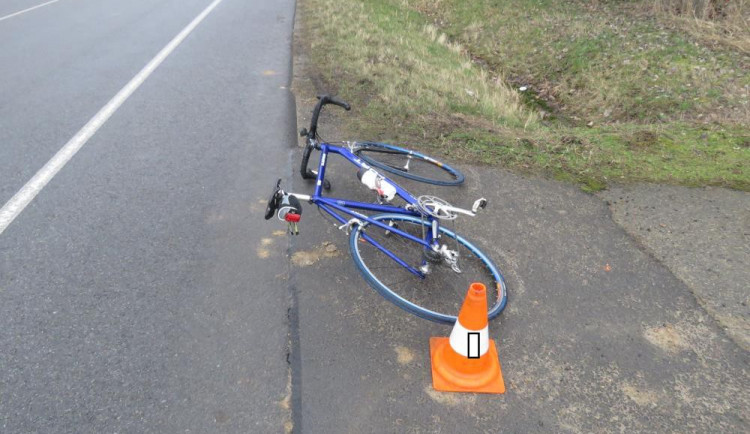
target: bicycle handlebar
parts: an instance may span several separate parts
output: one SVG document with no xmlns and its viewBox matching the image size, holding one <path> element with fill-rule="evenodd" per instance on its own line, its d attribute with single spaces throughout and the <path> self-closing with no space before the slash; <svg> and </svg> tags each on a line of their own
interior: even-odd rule
<svg viewBox="0 0 750 434">
<path fill-rule="evenodd" d="M 320 95 L 319 94 L 318 99 L 327 101 L 323 104 L 333 104 L 341 107 L 348 111 L 351 109 L 351 105 L 346 102 L 342 100 L 335 96 L 325 95 Z"/>
<path fill-rule="evenodd" d="M 351 105 L 334 96 L 325 94 L 316 96 L 319 100 L 313 111 L 309 130 L 301 130 L 300 134 L 307 137 L 307 141 L 303 155 L 300 172 L 303 179 L 316 179 L 316 174 L 307 168 L 310 155 L 312 151 L 312 147 L 310 141 L 315 139 L 317 135 L 317 126 L 319 115 L 324 105 L 331 104 L 336 105 L 343 108 L 348 111 L 351 109 Z"/>
<path fill-rule="evenodd" d="M 331 104 L 336 105 L 343 108 L 348 111 L 352 108 L 350 105 L 344 101 L 337 98 L 337 97 L 324 94 L 316 96 L 319 100 L 314 109 L 310 125 L 310 128 L 307 135 L 310 138 L 315 138 L 317 133 L 317 126 L 319 115 L 324 105 Z"/>
</svg>

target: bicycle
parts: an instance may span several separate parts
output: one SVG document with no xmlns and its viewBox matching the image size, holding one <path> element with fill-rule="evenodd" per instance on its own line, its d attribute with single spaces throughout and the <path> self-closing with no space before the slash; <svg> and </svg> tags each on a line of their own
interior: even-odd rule
<svg viewBox="0 0 750 434">
<path fill-rule="evenodd" d="M 387 144 L 372 142 L 342 142 L 343 147 L 322 141 L 317 132 L 318 119 L 323 106 L 331 104 L 350 110 L 349 104 L 335 97 L 321 95 L 314 109 L 309 129 L 302 129 L 300 133 L 306 140 L 300 171 L 303 179 L 315 179 L 315 187 L 312 195 L 287 192 L 281 189 L 281 178 L 277 181 L 267 205 L 265 216 L 267 221 L 277 213 L 279 219 L 287 222 L 291 233 L 297 235 L 302 212 L 301 200 L 311 203 L 334 218 L 338 228 L 348 233 L 350 251 L 355 264 L 369 285 L 395 305 L 419 317 L 437 322 L 454 323 L 469 284 L 482 281 L 488 288 L 495 288 L 495 298 L 488 290 L 488 318 L 493 319 L 503 310 L 507 302 L 507 289 L 503 276 L 491 259 L 472 243 L 455 232 L 455 219 L 460 215 L 475 216 L 488 205 L 486 198 L 477 199 L 470 210 L 455 207 L 439 197 L 427 195 L 416 197 L 390 179 L 378 172 L 375 167 L 418 181 L 441 185 L 455 185 L 465 179 L 459 171 L 435 159 L 417 152 Z M 357 167 L 359 180 L 376 193 L 376 201 L 372 203 L 323 196 L 323 190 L 330 190 L 330 184 L 325 178 L 327 161 L 330 154 L 339 155 Z M 444 174 L 445 179 L 414 173 L 414 162 L 425 163 Z M 320 151 L 318 171 L 307 169 L 313 149 Z M 391 164 L 393 156 L 406 159 L 406 164 Z M 449 231 L 441 222 L 453 221 L 454 229 Z M 397 207 L 395 200 L 404 201 Z M 363 212 L 378 213 L 369 216 Z M 385 162 L 375 157 L 385 157 Z M 469 253 L 462 256 L 462 250 Z"/>
</svg>

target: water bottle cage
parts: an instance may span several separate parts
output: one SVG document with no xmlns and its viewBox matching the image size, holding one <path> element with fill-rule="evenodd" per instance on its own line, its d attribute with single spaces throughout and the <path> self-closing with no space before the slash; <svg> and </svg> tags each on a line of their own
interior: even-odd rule
<svg viewBox="0 0 750 434">
<path fill-rule="evenodd" d="M 375 191 L 377 195 L 377 200 L 379 204 L 384 204 L 389 202 L 387 197 L 383 189 L 381 189 L 379 185 L 372 189 Z"/>
<path fill-rule="evenodd" d="M 382 176 L 372 169 L 361 168 L 357 173 L 358 179 L 371 190 L 376 192 L 378 203 L 387 203 L 391 201 L 396 194 L 396 190 L 394 186 L 388 183 Z"/>
<path fill-rule="evenodd" d="M 381 201 L 385 201 L 386 197 L 384 190 L 380 187 L 382 187 L 382 179 L 378 176 L 375 180 L 375 184 L 373 190 L 377 193 L 380 200 Z"/>
</svg>

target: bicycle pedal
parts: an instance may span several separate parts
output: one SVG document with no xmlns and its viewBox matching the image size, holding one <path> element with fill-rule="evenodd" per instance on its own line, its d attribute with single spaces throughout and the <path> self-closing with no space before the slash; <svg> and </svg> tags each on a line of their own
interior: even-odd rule
<svg viewBox="0 0 750 434">
<path fill-rule="evenodd" d="M 480 210 L 484 210 L 486 207 L 488 202 L 487 199 L 482 197 L 482 198 L 478 199 L 473 203 L 472 210 L 475 214 L 479 212 Z"/>
</svg>

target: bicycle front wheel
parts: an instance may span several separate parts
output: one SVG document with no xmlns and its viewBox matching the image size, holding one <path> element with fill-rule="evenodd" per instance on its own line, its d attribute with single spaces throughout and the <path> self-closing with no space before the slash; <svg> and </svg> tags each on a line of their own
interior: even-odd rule
<svg viewBox="0 0 750 434">
<path fill-rule="evenodd" d="M 445 263 L 431 264 L 431 272 L 422 278 L 414 274 L 388 256 L 367 239 L 369 238 L 414 267 L 419 267 L 423 260 L 423 246 L 400 235 L 366 223 L 355 227 L 350 236 L 350 250 L 355 264 L 367 282 L 385 298 L 406 311 L 428 320 L 454 324 L 470 284 L 476 282 L 484 283 L 487 288 L 488 317 L 493 320 L 504 308 L 507 301 L 507 291 L 503 276 L 489 257 L 465 238 L 441 226 L 441 242 L 456 250 L 456 240 L 459 254 L 458 266 L 462 272 L 458 273 Z M 394 227 L 422 239 L 423 222 L 420 218 L 397 214 L 380 214 L 371 218 Z M 428 222 L 424 230 L 431 230 Z"/>
<path fill-rule="evenodd" d="M 358 148 L 353 152 L 360 158 L 373 166 L 408 179 L 435 185 L 450 186 L 460 185 L 464 180 L 464 175 L 456 169 L 433 158 L 420 153 L 388 144 L 375 142 L 357 142 Z"/>
</svg>

